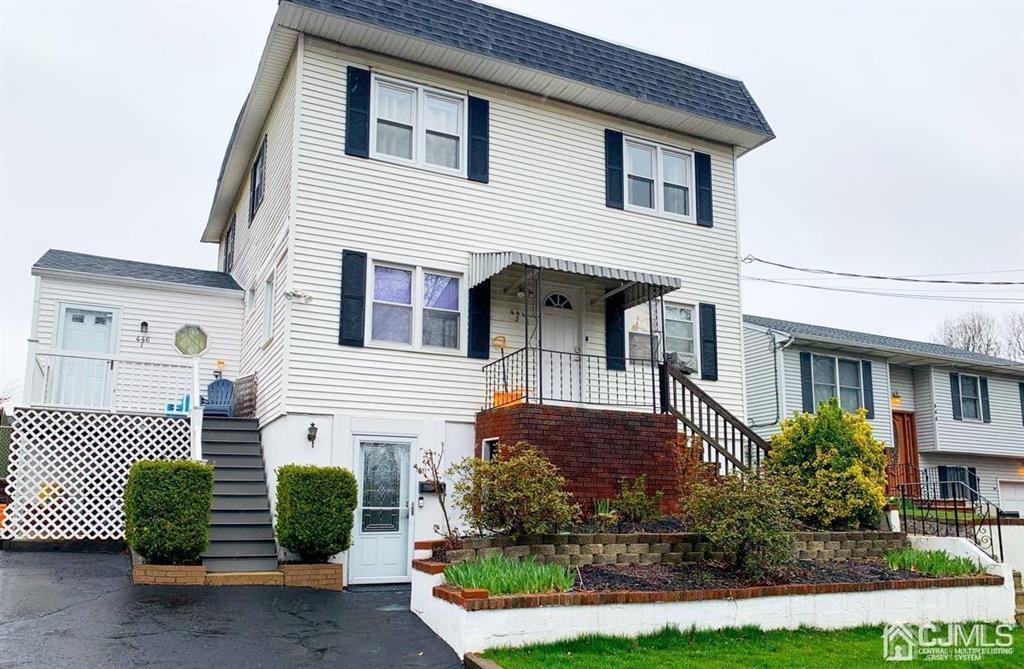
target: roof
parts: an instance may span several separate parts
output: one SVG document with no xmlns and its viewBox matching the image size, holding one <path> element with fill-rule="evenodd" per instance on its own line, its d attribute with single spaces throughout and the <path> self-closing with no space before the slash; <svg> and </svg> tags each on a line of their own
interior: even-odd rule
<svg viewBox="0 0 1024 669">
<path fill-rule="evenodd" d="M 681 287 L 682 283 L 681 278 L 631 270 L 622 269 L 578 261 L 561 259 L 515 251 L 498 251 L 500 252 L 470 253 L 470 267 L 468 277 L 469 287 L 474 287 L 512 265 L 520 265 L 618 281 L 623 282 L 625 306 L 630 307 L 658 297 Z"/>
<path fill-rule="evenodd" d="M 242 290 L 229 273 L 222 272 L 156 264 L 98 256 L 54 249 L 50 249 L 32 266 L 33 273 L 39 270 L 65 271 L 92 275 L 149 281 L 212 288 Z"/>
<path fill-rule="evenodd" d="M 420 38 L 424 38 L 466 51 L 590 84 L 642 99 L 770 135 L 774 133 L 742 81 L 610 42 L 488 5 L 468 0 L 291 0 L 297 4 Z"/>
<path fill-rule="evenodd" d="M 1011 371 L 1024 373 L 1024 363 L 934 343 L 917 341 L 785 320 L 751 315 L 744 315 L 743 319 L 745 323 L 766 328 L 793 336 L 798 339 L 804 338 L 887 352 L 904 353 L 923 358 L 935 358 L 947 361 L 959 361 L 963 363 L 990 367 L 994 366 Z"/>
</svg>

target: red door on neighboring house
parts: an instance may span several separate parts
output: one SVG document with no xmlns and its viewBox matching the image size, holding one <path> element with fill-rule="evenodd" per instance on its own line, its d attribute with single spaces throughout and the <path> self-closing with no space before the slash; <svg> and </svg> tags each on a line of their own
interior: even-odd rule
<svg viewBox="0 0 1024 669">
<path fill-rule="evenodd" d="M 887 468 L 887 494 L 891 496 L 898 496 L 902 493 L 911 496 L 919 495 L 919 491 L 915 487 L 908 488 L 906 484 L 920 484 L 920 477 L 915 414 L 911 412 L 905 412 L 893 411 L 893 422 L 894 448 L 889 449 L 889 462 Z"/>
</svg>

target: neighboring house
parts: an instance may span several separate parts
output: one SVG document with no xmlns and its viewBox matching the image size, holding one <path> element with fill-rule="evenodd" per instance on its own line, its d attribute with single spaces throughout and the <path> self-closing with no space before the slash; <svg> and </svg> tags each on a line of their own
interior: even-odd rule
<svg viewBox="0 0 1024 669">
<path fill-rule="evenodd" d="M 778 432 L 780 420 L 800 411 L 813 412 L 819 402 L 834 396 L 848 412 L 864 407 L 876 437 L 890 448 L 891 466 L 903 482 L 915 482 L 921 471 L 930 471 L 934 480 L 945 481 L 961 480 L 1005 511 L 1024 512 L 1024 364 L 941 345 L 763 317 L 745 315 L 744 324 L 748 425 L 766 438 Z"/>
<path fill-rule="evenodd" d="M 252 86 L 229 141 L 202 241 L 220 245 L 218 288 L 190 294 L 169 283 L 139 285 L 160 300 L 182 296 L 171 323 L 198 323 L 209 330 L 213 357 L 226 360 L 225 377 L 258 376 L 255 410 L 271 498 L 278 465 L 296 462 L 352 467 L 363 491 L 345 578 L 358 583 L 407 580 L 413 541 L 433 538 L 440 509 L 412 468 L 424 451 L 445 449 L 446 461 L 492 451 L 495 441 L 527 438 L 540 444 L 570 474 L 577 465 L 591 477 L 578 496 L 612 494 L 618 477 L 648 472 L 672 486 L 677 434 L 702 437 L 707 456 L 726 469 L 746 466 L 760 457 L 759 439 L 745 427 L 736 180 L 736 159 L 775 136 L 741 81 L 465 0 L 407 3 L 393 0 L 286 0 L 280 3 Z M 113 279 L 101 269 L 55 283 L 49 300 L 114 314 L 122 294 L 95 294 Z M 143 314 L 124 307 L 120 322 L 122 351 Z M 671 352 L 694 371 L 692 379 L 654 364 Z M 55 308 L 38 308 L 35 338 L 42 342 Z M 203 443 L 221 470 L 232 456 Z M 232 337 L 230 347 L 214 350 L 213 333 Z M 263 491 L 261 478 L 248 491 Z"/>
</svg>

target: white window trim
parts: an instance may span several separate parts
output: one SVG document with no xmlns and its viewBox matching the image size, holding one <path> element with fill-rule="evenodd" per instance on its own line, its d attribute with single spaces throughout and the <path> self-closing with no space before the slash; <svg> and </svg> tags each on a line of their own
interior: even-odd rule
<svg viewBox="0 0 1024 669">
<path fill-rule="evenodd" d="M 692 354 L 695 368 L 700 370 L 700 342 L 698 308 L 697 304 L 681 303 L 671 303 L 665 302 L 665 308 L 674 307 L 689 308 L 692 314 L 693 336 L 693 350 Z M 662 323 L 662 328 L 660 334 L 660 342 L 655 352 L 667 354 L 671 352 L 667 345 L 667 337 L 665 333 L 665 323 Z M 641 360 L 630 356 L 630 334 L 639 334 L 626 329 L 624 357 L 628 360 Z M 664 319 L 657 308 L 656 309 L 656 318 L 667 322 L 667 310 Z M 654 334 L 648 331 L 648 335 Z"/>
<path fill-rule="evenodd" d="M 369 308 L 364 319 L 364 340 L 368 347 L 436 353 L 442 355 L 465 356 L 467 351 L 468 323 L 468 293 L 464 274 L 455 271 L 370 259 L 368 276 L 366 283 L 366 303 Z M 427 345 L 422 343 L 422 332 L 424 304 L 423 295 L 423 278 L 426 273 L 458 278 L 459 284 L 459 348 L 450 348 Z M 412 308 L 410 343 L 375 340 L 372 335 L 373 309 L 376 302 Z M 373 298 L 375 267 L 387 267 L 412 272 L 412 300 L 411 305 L 387 302 Z M 451 310 L 435 309 L 442 312 Z"/>
<path fill-rule="evenodd" d="M 623 201 L 625 210 L 688 223 L 696 223 L 696 204 L 695 161 L 694 151 L 657 143 L 626 135 L 623 139 Z M 653 187 L 654 209 L 631 204 L 629 194 L 628 148 L 630 144 L 652 149 L 655 151 L 653 170 L 654 183 Z M 688 157 L 689 165 L 687 186 L 689 193 L 689 215 L 685 216 L 664 210 L 664 186 L 662 165 L 664 152 Z"/>
<path fill-rule="evenodd" d="M 961 374 L 958 375 L 959 379 L 959 394 L 961 414 L 962 421 L 980 423 L 984 422 L 984 413 L 982 405 L 981 392 L 980 376 L 972 374 Z M 968 417 L 964 411 L 963 401 L 964 397 L 964 378 L 973 378 L 975 382 L 976 395 L 974 398 L 977 403 L 977 417 Z"/>
<path fill-rule="evenodd" d="M 816 413 L 817 407 L 817 402 L 814 398 L 813 394 L 815 385 L 824 385 L 824 383 L 818 384 L 814 377 L 814 372 L 815 368 L 814 363 L 814 358 L 828 358 L 833 361 L 834 379 L 833 387 L 835 392 L 832 396 L 840 401 L 840 392 L 839 361 L 843 361 L 855 363 L 857 367 L 859 384 L 858 391 L 859 395 L 858 400 L 858 408 L 865 408 L 864 380 L 863 365 L 861 360 L 832 355 L 813 353 L 812 351 L 811 356 L 811 372 L 812 400 L 815 404 L 814 409 Z"/>
<path fill-rule="evenodd" d="M 480 460 L 489 461 L 496 459 L 498 454 L 497 449 L 500 445 L 500 438 L 496 437 L 489 437 L 481 440 L 481 449 Z"/>
<path fill-rule="evenodd" d="M 262 346 L 265 347 L 273 340 L 274 310 L 275 277 L 272 272 L 263 282 L 261 311 L 261 332 Z"/>
<path fill-rule="evenodd" d="M 413 167 L 439 173 L 466 178 L 468 173 L 468 95 L 453 92 L 385 75 L 371 74 L 370 117 L 370 157 L 381 161 Z M 377 92 L 378 82 L 399 88 L 410 89 L 415 92 L 414 109 L 412 159 L 405 159 L 377 152 L 377 117 L 378 96 Z M 451 169 L 425 162 L 426 130 L 424 108 L 425 94 L 449 99 L 460 103 L 459 169 Z"/>
</svg>

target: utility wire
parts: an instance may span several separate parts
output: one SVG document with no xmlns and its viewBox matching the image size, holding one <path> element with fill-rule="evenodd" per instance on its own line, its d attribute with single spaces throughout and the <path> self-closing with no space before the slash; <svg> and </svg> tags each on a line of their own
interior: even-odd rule
<svg viewBox="0 0 1024 669">
<path fill-rule="evenodd" d="M 923 283 L 969 285 L 1024 285 L 1024 281 L 986 281 L 914 278 L 907 276 L 893 276 L 861 274 L 795 266 L 762 259 L 752 255 L 747 255 L 742 261 L 747 264 L 755 262 L 791 270 L 808 273 L 829 275 L 843 277 Z"/>
<path fill-rule="evenodd" d="M 987 296 L 948 296 L 886 292 L 882 290 L 870 290 L 817 285 L 788 281 L 783 281 L 762 277 L 743 276 L 743 280 L 757 281 L 781 285 L 791 286 L 836 292 L 840 292 L 876 296 L 935 301 L 1004 304 L 1024 304 L 1024 297 L 1018 299 Z"/>
</svg>

